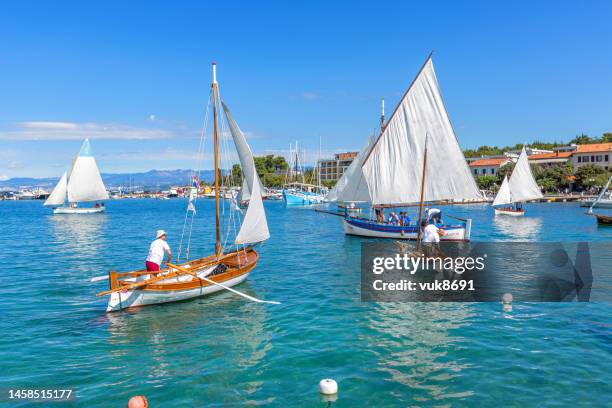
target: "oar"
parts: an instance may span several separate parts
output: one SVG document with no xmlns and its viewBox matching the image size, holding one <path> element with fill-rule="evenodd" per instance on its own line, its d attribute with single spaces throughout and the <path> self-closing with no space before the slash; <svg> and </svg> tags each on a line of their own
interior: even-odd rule
<svg viewBox="0 0 612 408">
<path fill-rule="evenodd" d="M 178 266 L 170 263 L 166 263 L 167 266 L 176 269 L 180 271 L 191 275 L 199 279 L 218 286 L 245 298 L 258 303 L 279 304 L 281 302 L 261 300 L 238 291 L 232 288 L 202 276 L 198 276 L 195 272 L 189 271 Z"/>
</svg>

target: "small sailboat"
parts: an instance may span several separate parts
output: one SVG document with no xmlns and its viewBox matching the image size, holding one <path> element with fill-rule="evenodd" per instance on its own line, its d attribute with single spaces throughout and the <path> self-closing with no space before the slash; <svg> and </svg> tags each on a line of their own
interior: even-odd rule
<svg viewBox="0 0 612 408">
<path fill-rule="evenodd" d="M 430 54 L 385 126 L 383 113 L 381 131 L 377 138 L 371 138 L 330 194 L 332 200 L 345 203 L 356 202 L 370 202 L 372 209 L 369 218 L 360 218 L 347 213 L 343 220 L 345 234 L 372 237 L 402 239 L 419 239 L 421 231 L 418 220 L 422 219 L 424 205 L 462 204 L 482 201 L 482 196 L 470 172 L 445 109 Z M 373 213 L 382 213 L 385 209 L 414 207 L 419 206 L 417 221 L 406 225 L 398 225 L 387 223 L 375 218 Z M 461 241 L 470 240 L 471 220 L 452 217 L 457 219 L 457 223 L 439 225 L 444 232 L 440 239 Z"/>
<path fill-rule="evenodd" d="M 592 203 L 587 213 L 596 217 L 598 224 L 603 225 L 612 225 L 612 216 L 604 214 L 596 214 L 593 212 L 593 208 L 598 207 L 602 200 L 606 200 L 604 197 L 608 193 L 608 189 L 612 181 L 612 175 L 608 180 L 606 184 L 600 192 L 598 196 Z M 612 201 L 611 199 L 607 199 L 608 201 Z M 612 205 L 609 206 L 612 207 Z"/>
<path fill-rule="evenodd" d="M 539 199 L 544 197 L 534 178 L 529 165 L 527 153 L 524 145 L 510 178 L 505 177 L 499 190 L 492 204 L 496 215 L 522 216 L 526 212 L 522 204 L 527 201 Z"/>
<path fill-rule="evenodd" d="M 228 213 L 238 216 L 239 211 L 236 207 L 229 211 L 222 211 L 221 206 L 225 205 L 221 197 L 221 187 L 218 118 L 217 107 L 220 102 L 216 77 L 216 65 L 213 64 L 212 100 L 213 112 L 213 129 L 215 184 L 215 249 L 214 254 L 198 259 L 188 260 L 180 263 L 181 251 L 179 246 L 178 264 L 167 263 L 164 270 L 154 273 L 141 270 L 126 272 L 109 272 L 110 289 L 97 295 L 110 295 L 107 308 L 108 312 L 134 307 L 178 301 L 207 295 L 224 289 L 256 302 L 278 303 L 260 300 L 231 288 L 244 281 L 256 266 L 259 259 L 255 246 L 269 238 L 269 232 L 253 157 L 243 134 L 237 126 L 230 126 L 234 121 L 227 107 L 223 107 L 242 166 L 245 175 L 249 175 L 247 182 L 251 196 L 239 230 L 229 246 L 222 245 L 221 226 L 221 215 Z M 195 217 L 194 201 L 197 195 L 193 187 L 185 219 L 190 212 Z M 191 242 L 191 227 L 187 227 Z M 185 252 L 188 259 L 189 243 Z M 232 226 L 234 221 L 227 224 Z"/>
<path fill-rule="evenodd" d="M 85 139 L 77 156 L 73 163 L 70 173 L 65 172 L 43 205 L 47 206 L 54 207 L 53 214 L 87 214 L 104 212 L 105 208 L 101 201 L 110 198 L 101 177 L 101 176 L 91 149 L 89 139 Z M 79 204 L 86 202 L 97 202 L 93 207 L 79 207 Z M 68 206 L 64 205 L 68 200 Z"/>
<path fill-rule="evenodd" d="M 580 201 L 580 207 L 589 207 L 588 213 L 592 214 L 594 208 L 612 208 L 612 192 L 608 190 L 612 180 L 612 176 L 611 176 L 599 194 L 595 199 L 588 199 Z"/>
<path fill-rule="evenodd" d="M 301 205 L 299 206 L 308 205 L 319 204 L 324 201 L 328 191 L 325 187 L 321 186 L 320 179 L 318 185 L 310 184 L 305 182 L 304 172 L 300 164 L 300 152 L 296 141 L 295 153 L 290 147 L 291 163 L 287 172 L 285 183 L 282 190 L 282 195 L 285 205 L 290 206 Z M 320 178 L 320 170 L 317 168 L 317 178 Z"/>
</svg>

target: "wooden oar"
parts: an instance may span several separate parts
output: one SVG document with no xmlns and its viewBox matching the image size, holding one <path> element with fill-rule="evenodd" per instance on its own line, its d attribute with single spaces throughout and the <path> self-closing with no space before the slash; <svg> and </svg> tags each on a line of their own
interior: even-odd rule
<svg viewBox="0 0 612 408">
<path fill-rule="evenodd" d="M 261 300 L 238 291 L 232 288 L 222 284 L 214 281 L 205 277 L 200 277 L 194 272 L 186 270 L 176 265 L 167 263 L 167 266 L 171 267 L 188 274 L 192 275 L 198 279 L 203 280 L 211 284 L 213 284 L 236 294 L 252 301 L 259 303 L 280 304 L 280 302 L 272 301 Z"/>
</svg>

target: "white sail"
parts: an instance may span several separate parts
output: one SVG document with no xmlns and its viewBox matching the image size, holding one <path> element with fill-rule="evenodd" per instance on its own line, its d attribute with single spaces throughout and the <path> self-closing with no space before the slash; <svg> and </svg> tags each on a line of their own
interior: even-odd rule
<svg viewBox="0 0 612 408">
<path fill-rule="evenodd" d="M 234 143 L 236 147 L 240 162 L 243 179 L 241 194 L 241 201 L 247 201 L 251 198 L 253 189 L 252 183 L 256 182 L 259 187 L 260 195 L 264 190 L 261 181 L 257 175 L 255 168 L 253 156 L 251 151 L 242 132 L 230 112 L 227 106 L 222 101 L 222 104 L 227 120 Z M 252 178 L 254 174 L 256 177 Z"/>
<path fill-rule="evenodd" d="M 363 164 L 363 173 L 366 179 L 373 205 L 389 205 L 420 202 L 420 193 L 425 142 L 427 137 L 428 156 L 424 194 L 424 201 L 451 200 L 474 200 L 483 198 L 471 174 L 457 140 L 446 111 L 439 89 L 431 58 L 429 58 L 408 90 Z"/>
<path fill-rule="evenodd" d="M 505 176 L 501 186 L 492 204 L 494 206 L 502 205 L 506 205 L 512 203 L 511 193 L 510 192 L 510 188 L 507 175 Z"/>
<path fill-rule="evenodd" d="M 528 157 L 524 146 L 511 175 L 509 183 L 511 198 L 512 202 L 523 202 L 535 199 L 542 198 L 543 196 L 533 176 L 528 161 Z"/>
<path fill-rule="evenodd" d="M 240 229 L 235 240 L 235 244 L 257 243 L 267 240 L 270 236 L 259 184 L 255 179 L 258 178 L 256 170 L 253 175 L 252 184 L 253 188 L 251 197 Z"/>
<path fill-rule="evenodd" d="M 96 163 L 91 151 L 91 147 L 88 138 L 83 143 L 76 159 L 73 165 L 68 184 L 68 202 L 82 202 L 104 200 L 109 198 Z"/>
<path fill-rule="evenodd" d="M 64 173 L 51 193 L 45 202 L 43 206 L 60 206 L 64 204 L 67 196 L 67 172 Z"/>
<path fill-rule="evenodd" d="M 368 186 L 364 177 L 362 169 L 363 161 L 370 151 L 376 139 L 373 134 L 367 141 L 366 145 L 359 153 L 347 169 L 327 196 L 327 201 L 354 202 L 367 202 L 371 201 Z"/>
</svg>

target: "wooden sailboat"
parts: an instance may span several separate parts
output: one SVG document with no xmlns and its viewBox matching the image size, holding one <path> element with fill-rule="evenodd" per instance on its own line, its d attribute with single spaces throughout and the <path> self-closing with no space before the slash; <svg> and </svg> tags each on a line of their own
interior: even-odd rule
<svg viewBox="0 0 612 408">
<path fill-rule="evenodd" d="M 54 207 L 53 214 L 84 214 L 99 213 L 105 211 L 105 207 L 100 201 L 108 199 L 109 197 L 102 179 L 94 157 L 91 150 L 91 146 L 89 140 L 85 139 L 77 156 L 73 163 L 70 174 L 64 173 L 44 204 L 46 206 Z M 79 207 L 79 203 L 96 201 L 96 205 L 92 207 Z M 65 205 L 67 199 L 68 206 Z"/>
<path fill-rule="evenodd" d="M 166 264 L 167 268 L 153 275 L 145 270 L 126 272 L 109 272 L 110 289 L 97 295 L 110 295 L 107 308 L 108 312 L 139 306 L 171 302 L 202 296 L 222 290 L 227 290 L 258 302 L 265 302 L 231 288 L 244 281 L 257 264 L 259 257 L 253 246 L 266 240 L 270 237 L 262 200 L 260 186 L 252 155 L 244 137 L 225 105 L 223 106 L 245 175 L 249 175 L 248 187 L 252 194 L 242 222 L 231 249 L 222 247 L 220 227 L 220 202 L 219 139 L 217 106 L 218 100 L 218 85 L 216 79 L 216 67 L 213 63 L 213 73 L 212 92 L 213 104 L 215 191 L 215 253 L 209 256 L 177 264 Z M 190 199 L 189 208 L 193 204 Z"/>
<path fill-rule="evenodd" d="M 336 189 L 330 193 L 331 199 L 340 202 L 370 202 L 373 210 L 369 218 L 358 218 L 347 214 L 343 221 L 345 234 L 372 237 L 402 239 L 418 239 L 421 231 L 419 224 L 423 211 L 423 205 L 461 204 L 482 201 L 482 196 L 470 172 L 445 109 L 430 55 L 400 101 L 387 123 L 381 118 L 381 131 L 378 137 L 369 141 L 346 173 L 346 178 L 341 178 Z M 407 208 L 419 206 L 418 220 L 408 225 L 394 225 L 374 219 L 373 212 L 393 208 Z M 471 220 L 457 218 L 457 223 L 440 225 L 445 234 L 440 239 L 462 241 L 470 239 Z M 427 160 L 427 149 L 431 154 Z"/>
<path fill-rule="evenodd" d="M 495 215 L 500 215 L 521 216 L 525 214 L 523 203 L 527 201 L 542 198 L 543 196 L 534 178 L 529 165 L 527 153 L 524 145 L 510 178 L 505 177 L 499 190 L 492 204 L 495 210 Z"/>
</svg>

